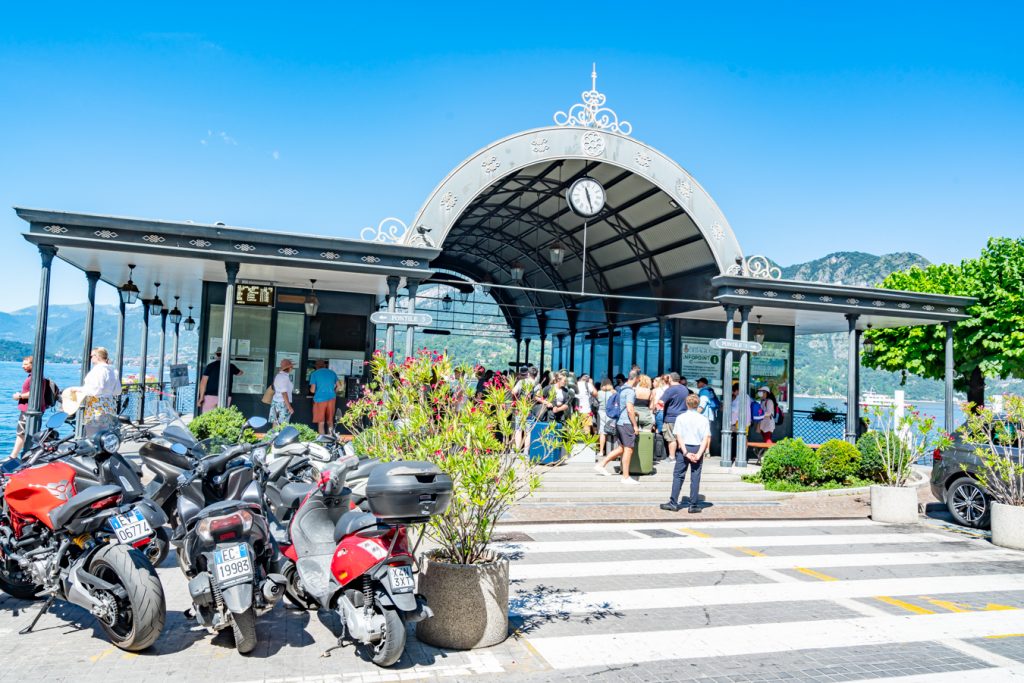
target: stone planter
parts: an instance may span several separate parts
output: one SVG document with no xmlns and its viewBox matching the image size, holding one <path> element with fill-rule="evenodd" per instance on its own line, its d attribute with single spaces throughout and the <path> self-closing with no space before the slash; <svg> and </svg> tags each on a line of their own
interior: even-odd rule
<svg viewBox="0 0 1024 683">
<path fill-rule="evenodd" d="M 421 641 L 437 647 L 461 650 L 487 647 L 504 641 L 508 634 L 509 561 L 502 556 L 487 564 L 473 565 L 452 564 L 435 560 L 429 552 L 422 560 L 418 589 L 435 615 L 417 624 L 417 636 Z"/>
<path fill-rule="evenodd" d="M 999 546 L 1019 550 L 1024 550 L 1024 507 L 997 503 L 992 503 L 991 520 L 992 544 Z"/>
<path fill-rule="evenodd" d="M 918 521 L 918 492 L 916 488 L 912 487 L 870 486 L 871 517 L 872 521 L 888 523 L 913 523 Z"/>
</svg>

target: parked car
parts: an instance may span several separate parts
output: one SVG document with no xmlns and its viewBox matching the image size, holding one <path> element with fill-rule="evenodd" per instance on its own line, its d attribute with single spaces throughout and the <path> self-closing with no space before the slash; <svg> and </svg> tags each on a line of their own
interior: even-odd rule
<svg viewBox="0 0 1024 683">
<path fill-rule="evenodd" d="M 937 499 L 945 502 L 956 523 L 973 528 L 988 529 L 990 525 L 991 500 L 984 488 L 977 480 L 977 472 L 982 466 L 981 460 L 976 451 L 978 444 L 963 441 L 958 431 L 951 445 L 944 450 L 935 452 L 930 482 L 932 492 Z M 1019 449 L 1006 447 L 1006 455 L 1017 457 Z"/>
</svg>

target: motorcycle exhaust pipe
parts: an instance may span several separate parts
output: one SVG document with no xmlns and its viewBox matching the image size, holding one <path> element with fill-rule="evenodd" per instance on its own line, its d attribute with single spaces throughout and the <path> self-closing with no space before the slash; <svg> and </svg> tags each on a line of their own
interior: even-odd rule
<svg viewBox="0 0 1024 683">
<path fill-rule="evenodd" d="M 282 597 L 286 580 L 284 576 L 280 574 L 269 574 L 267 578 L 261 586 L 261 591 L 265 599 L 271 603 L 275 602 Z"/>
</svg>

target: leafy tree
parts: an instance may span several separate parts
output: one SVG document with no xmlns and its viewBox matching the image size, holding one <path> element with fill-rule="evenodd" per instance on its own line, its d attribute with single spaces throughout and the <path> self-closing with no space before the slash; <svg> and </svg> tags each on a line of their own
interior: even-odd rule
<svg viewBox="0 0 1024 683">
<path fill-rule="evenodd" d="M 984 405 L 985 378 L 1024 378 L 1024 238 L 991 238 L 979 257 L 962 261 L 960 265 L 940 264 L 892 273 L 879 285 L 885 288 L 921 292 L 976 297 L 977 303 L 967 308 L 972 317 L 954 324 L 954 387 L 967 393 L 968 402 Z M 945 331 L 941 325 L 867 331 L 864 336 L 874 341 L 874 352 L 864 354 L 863 362 L 866 366 L 893 371 L 903 370 L 922 377 L 943 379 L 945 370 Z"/>
</svg>

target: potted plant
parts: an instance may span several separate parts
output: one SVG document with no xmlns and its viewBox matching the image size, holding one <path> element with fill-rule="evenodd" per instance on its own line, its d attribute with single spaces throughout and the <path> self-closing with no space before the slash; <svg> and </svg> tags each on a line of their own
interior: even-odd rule
<svg viewBox="0 0 1024 683">
<path fill-rule="evenodd" d="M 922 415 L 909 404 L 904 414 L 898 415 L 894 409 L 877 406 L 870 410 L 880 462 L 880 485 L 870 486 L 871 517 L 874 521 L 892 523 L 911 523 L 918 521 L 918 497 L 917 488 L 905 486 L 912 473 L 912 464 L 929 450 L 943 448 L 949 444 L 949 436 L 935 431 L 935 418 Z"/>
<path fill-rule="evenodd" d="M 453 494 L 446 514 L 432 518 L 422 531 L 434 547 L 421 561 L 418 587 L 435 615 L 417 625 L 418 638 L 433 645 L 455 649 L 485 647 L 503 641 L 508 633 L 509 560 L 490 549 L 496 523 L 515 503 L 539 488 L 541 465 L 513 447 L 516 426 L 525 424 L 532 404 L 529 396 L 512 397 L 510 386 L 500 375 L 483 386 L 482 398 L 475 395 L 475 368 L 455 365 L 447 355 L 423 349 L 400 363 L 377 351 L 369 362 L 369 380 L 363 397 L 350 402 L 342 421 L 353 434 L 357 453 L 385 460 L 429 460 L 453 478 Z M 541 437 L 547 447 L 570 452 L 574 443 L 593 443 L 579 413 L 574 413 L 557 428 L 552 423 Z"/>
<path fill-rule="evenodd" d="M 810 414 L 810 418 L 812 421 L 833 423 L 838 415 L 834 411 L 830 409 L 824 401 L 820 401 L 813 405 Z"/>
<path fill-rule="evenodd" d="M 1024 397 L 1007 395 L 1003 399 L 1003 413 L 998 415 L 988 408 L 977 408 L 970 404 L 965 406 L 966 422 L 959 431 L 964 443 L 978 444 L 975 453 L 981 465 L 976 470 L 977 478 L 992 500 L 991 527 L 993 544 L 1013 549 L 1024 550 Z"/>
</svg>

